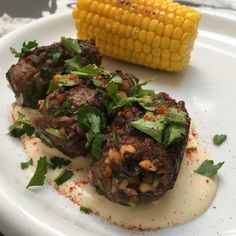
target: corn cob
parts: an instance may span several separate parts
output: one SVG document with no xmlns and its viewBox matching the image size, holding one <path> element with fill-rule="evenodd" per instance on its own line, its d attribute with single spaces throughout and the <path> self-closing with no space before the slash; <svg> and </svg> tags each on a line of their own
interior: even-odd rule
<svg viewBox="0 0 236 236">
<path fill-rule="evenodd" d="M 200 18 L 200 14 L 195 10 L 179 4 L 164 0 L 78 0 L 76 7 L 73 12 L 73 16 L 78 33 L 77 34 L 78 38 L 83 39 L 95 39 L 96 43 L 102 54 L 125 61 L 139 64 L 156 69 L 160 69 L 170 71 L 181 71 L 188 65 L 194 42 L 197 36 L 197 29 Z"/>
</svg>

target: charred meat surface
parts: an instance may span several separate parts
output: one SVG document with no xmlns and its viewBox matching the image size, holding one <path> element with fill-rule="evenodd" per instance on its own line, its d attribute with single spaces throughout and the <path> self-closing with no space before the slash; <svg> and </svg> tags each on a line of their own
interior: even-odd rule
<svg viewBox="0 0 236 236">
<path fill-rule="evenodd" d="M 106 134 L 106 143 L 103 150 L 102 158 L 98 161 L 92 164 L 90 171 L 92 180 L 92 184 L 96 187 L 98 193 L 103 195 L 110 200 L 121 204 L 133 206 L 159 199 L 163 194 L 174 186 L 180 167 L 188 137 L 190 123 L 190 119 L 185 108 L 184 102 L 176 102 L 165 93 L 160 93 L 152 97 L 154 104 L 152 115 L 137 106 L 125 107 L 118 113 L 109 127 Z M 166 133 L 163 129 L 161 142 L 157 140 L 134 127 L 137 121 L 148 122 L 148 126 L 154 122 L 155 117 L 159 117 L 161 123 L 164 117 L 168 121 L 164 122 Z M 175 128 L 180 121 L 179 114 L 186 114 L 184 127 L 186 131 L 185 135 L 181 139 L 177 139 L 171 143 L 165 143 L 164 140 L 172 141 L 173 133 L 169 132 L 170 127 Z M 173 116 L 169 116 L 170 111 L 176 111 L 175 122 Z"/>
<path fill-rule="evenodd" d="M 9 82 L 15 95 L 18 104 L 21 105 L 33 108 L 37 108 L 38 100 L 45 98 L 48 88 L 49 82 L 54 74 L 62 74 L 66 73 L 65 61 L 71 59 L 75 57 L 75 53 L 71 51 L 66 49 L 61 43 L 54 43 L 53 45 L 47 46 L 38 47 L 31 51 L 26 53 L 20 57 L 18 62 L 10 68 L 6 75 Z M 95 64 L 100 67 L 101 63 L 101 56 L 95 44 L 94 40 L 88 40 L 84 41 L 78 41 L 81 49 L 81 52 L 79 56 L 79 66 L 83 67 L 89 64 Z"/>
</svg>

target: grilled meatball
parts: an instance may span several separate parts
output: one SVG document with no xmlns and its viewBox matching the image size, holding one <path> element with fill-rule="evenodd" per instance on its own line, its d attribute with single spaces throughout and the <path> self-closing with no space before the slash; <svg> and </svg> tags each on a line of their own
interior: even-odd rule
<svg viewBox="0 0 236 236">
<path fill-rule="evenodd" d="M 98 193 L 103 195 L 110 200 L 125 205 L 135 205 L 159 199 L 166 191 L 172 188 L 176 180 L 180 167 L 188 137 L 190 121 L 188 114 L 186 127 L 187 133 L 184 138 L 168 146 L 158 142 L 151 137 L 136 129 L 131 124 L 130 122 L 138 120 L 144 116 L 144 111 L 139 107 L 132 106 L 122 109 L 116 116 L 108 129 L 106 136 L 106 143 L 104 147 L 102 158 L 98 161 L 92 164 L 90 171 L 92 183 L 96 188 Z M 174 107 L 181 111 L 185 111 L 184 102 L 176 102 L 165 93 L 161 93 L 153 96 L 153 101 L 158 101 L 155 106 L 154 114 L 157 115 L 165 114 L 169 107 Z"/>
<path fill-rule="evenodd" d="M 18 64 L 12 65 L 6 75 L 9 82 L 15 95 L 18 104 L 33 108 L 37 108 L 38 100 L 45 98 L 48 87 L 49 82 L 54 74 L 62 74 L 66 73 L 66 69 L 64 65 L 65 60 L 73 58 L 75 54 L 67 50 L 59 43 L 54 43 L 53 45 L 47 46 L 38 47 L 31 52 L 27 53 L 19 59 Z M 80 62 L 80 66 L 85 66 L 89 64 L 95 64 L 99 66 L 101 65 L 101 56 L 97 48 L 96 48 L 94 40 L 89 40 L 85 41 L 80 41 L 80 45 L 82 50 L 81 55 Z M 61 56 L 53 60 L 53 56 L 56 52 Z"/>
<path fill-rule="evenodd" d="M 105 90 L 107 84 L 111 78 L 109 74 L 105 74 L 92 78 L 80 79 L 79 85 L 71 88 L 59 88 L 47 96 L 45 100 L 41 100 L 39 110 L 41 114 L 33 119 L 33 124 L 39 137 L 42 141 L 51 146 L 55 146 L 64 153 L 71 157 L 75 157 L 81 155 L 85 155 L 89 152 L 86 147 L 86 142 L 87 142 L 84 130 L 78 125 L 76 112 L 80 108 L 88 104 L 96 108 L 105 113 L 106 109 L 105 104 L 109 104 L 109 97 L 103 96 L 101 101 L 99 98 L 97 90 L 91 81 L 95 79 L 100 82 L 100 91 Z M 112 73 L 113 77 L 117 75 L 121 76 L 124 81 L 120 88 L 120 92 L 128 92 L 128 88 L 133 84 L 132 80 L 137 78 L 127 73 L 116 72 Z M 58 130 L 61 134 L 61 138 L 47 132 L 48 127 Z"/>
</svg>

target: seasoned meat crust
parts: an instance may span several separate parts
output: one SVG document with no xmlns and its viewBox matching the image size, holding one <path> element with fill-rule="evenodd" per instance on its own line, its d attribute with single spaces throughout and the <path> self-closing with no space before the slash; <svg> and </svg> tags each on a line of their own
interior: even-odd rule
<svg viewBox="0 0 236 236">
<path fill-rule="evenodd" d="M 177 177 L 183 156 L 188 137 L 173 144 L 167 147 L 163 144 L 159 143 L 149 136 L 132 127 L 131 122 L 140 119 L 144 114 L 142 110 L 138 107 L 126 107 L 116 115 L 106 134 L 106 143 L 104 147 L 102 158 L 97 162 L 93 163 L 90 170 L 92 178 L 92 183 L 96 188 L 98 192 L 106 197 L 110 200 L 118 203 L 127 205 L 140 204 L 159 199 L 165 192 L 173 187 Z M 184 102 L 176 102 L 165 93 L 161 93 L 153 96 L 153 99 L 164 99 L 167 104 L 156 105 L 155 110 L 155 115 L 162 114 L 168 107 L 169 102 L 177 108 L 186 112 Z M 190 120 L 188 117 L 188 128 L 189 130 Z"/>
<path fill-rule="evenodd" d="M 11 86 L 16 98 L 19 105 L 21 105 L 33 108 L 37 108 L 38 100 L 45 98 L 48 87 L 49 82 L 54 74 L 62 74 L 66 73 L 66 69 L 64 66 L 64 61 L 70 59 L 76 55 L 68 51 L 59 43 L 54 43 L 53 45 L 47 46 L 38 47 L 20 58 L 17 64 L 11 66 L 9 70 L 6 75 L 9 82 Z M 79 41 L 82 50 L 80 60 L 80 66 L 82 67 L 91 64 L 101 65 L 101 56 L 95 44 L 94 40 L 87 40 L 85 41 Z M 57 62 L 53 61 L 53 53 L 60 53 L 61 55 Z"/>
<path fill-rule="evenodd" d="M 40 115 L 33 118 L 33 125 L 41 138 L 45 143 L 56 147 L 64 153 L 71 157 L 75 157 L 81 155 L 85 155 L 89 152 L 86 147 L 86 138 L 85 133 L 78 125 L 76 113 L 79 108 L 88 104 L 96 108 L 105 113 L 106 112 L 104 104 L 105 100 L 101 101 L 97 98 L 97 91 L 95 86 L 91 84 L 89 79 L 81 79 L 78 86 L 70 88 L 59 88 L 47 96 L 46 99 L 39 101 L 40 106 L 39 107 Z M 113 73 L 113 76 L 120 75 L 124 80 L 124 85 L 119 87 L 120 91 L 127 92 L 129 88 L 132 84 L 134 79 L 138 81 L 138 79 L 130 74 L 118 71 Z M 92 78 L 101 82 L 101 89 L 105 89 L 110 77 L 106 75 L 102 75 Z M 59 130 L 62 137 L 60 138 L 48 133 L 45 129 L 52 128 Z M 67 105 L 67 109 L 62 112 L 59 112 L 62 107 L 65 106 L 66 103 L 71 105 Z M 45 141 L 49 140 L 49 143 Z"/>
</svg>

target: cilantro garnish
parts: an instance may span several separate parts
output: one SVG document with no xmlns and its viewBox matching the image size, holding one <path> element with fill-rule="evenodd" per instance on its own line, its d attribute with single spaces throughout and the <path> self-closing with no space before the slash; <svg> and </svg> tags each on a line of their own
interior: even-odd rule
<svg viewBox="0 0 236 236">
<path fill-rule="evenodd" d="M 58 51 L 56 52 L 54 52 L 51 54 L 53 62 L 55 65 L 59 65 L 58 64 L 62 55 L 62 53 Z"/>
<path fill-rule="evenodd" d="M 79 66 L 80 60 L 80 55 L 76 55 L 76 56 L 70 59 L 66 60 L 65 61 L 65 67 L 66 67 L 68 72 L 75 71 L 81 70 L 80 69 L 80 64 Z"/>
<path fill-rule="evenodd" d="M 70 179 L 71 179 L 74 174 L 71 170 L 68 170 L 66 169 L 62 171 L 54 180 L 54 181 L 58 186 L 61 185 Z"/>
<path fill-rule="evenodd" d="M 131 123 L 133 127 L 150 136 L 156 140 L 157 142 L 162 143 L 168 146 L 184 138 L 187 134 L 187 113 L 176 108 L 169 108 L 167 114 L 160 115 L 156 115 L 156 116 L 151 112 L 146 113 L 143 118 L 132 122 Z"/>
<path fill-rule="evenodd" d="M 219 135 L 215 135 L 213 138 L 213 143 L 218 146 L 222 144 L 222 143 L 226 141 L 227 137 L 227 135 L 221 134 Z"/>
<path fill-rule="evenodd" d="M 101 155 L 102 151 L 103 144 L 105 140 L 105 136 L 102 133 L 106 126 L 106 118 L 104 114 L 101 111 L 94 107 L 90 105 L 86 105 L 78 109 L 77 114 L 77 119 L 79 126 L 85 130 L 86 132 L 87 143 L 87 147 L 89 147 L 91 151 L 91 154 L 97 159 L 99 159 Z"/>
<path fill-rule="evenodd" d="M 104 73 L 104 71 L 100 68 L 98 67 L 94 64 L 90 64 L 86 65 L 87 66 L 80 68 L 75 69 L 77 70 L 72 70 L 71 73 L 78 76 L 87 77 L 95 77 Z"/>
<path fill-rule="evenodd" d="M 49 128 L 45 129 L 46 132 L 58 138 L 61 138 L 61 134 L 59 130 L 54 128 Z"/>
<path fill-rule="evenodd" d="M 20 163 L 21 167 L 22 170 L 26 169 L 31 165 L 33 165 L 33 161 L 31 158 L 29 161 L 23 162 Z"/>
<path fill-rule="evenodd" d="M 66 159 L 55 156 L 55 157 L 50 158 L 50 167 L 53 169 L 59 168 L 59 169 L 63 167 L 64 166 L 69 166 L 67 165 L 71 164 L 71 160 Z"/>
<path fill-rule="evenodd" d="M 34 127 L 31 126 L 30 121 L 26 119 L 25 114 L 22 113 L 18 111 L 18 118 L 9 128 L 9 134 L 14 137 L 20 137 L 25 134 L 28 136 L 31 136 L 34 132 L 35 131 Z"/>
<path fill-rule="evenodd" d="M 13 55 L 15 55 L 16 59 L 17 58 L 24 56 L 27 53 L 31 52 L 32 50 L 33 49 L 37 47 L 38 46 L 38 42 L 37 44 L 36 40 L 32 41 L 27 42 L 29 43 L 23 42 L 22 48 L 20 52 L 17 52 L 15 48 L 10 47 L 10 50 Z"/>
<path fill-rule="evenodd" d="M 197 168 L 199 169 L 193 171 L 201 175 L 209 177 L 214 177 L 217 173 L 219 169 L 223 166 L 224 162 L 219 162 L 218 164 L 214 165 L 214 162 L 211 160 L 206 160 Z"/>
<path fill-rule="evenodd" d="M 78 40 L 77 39 L 67 38 L 63 36 L 62 38 L 61 36 L 61 43 L 64 48 L 69 51 L 76 54 L 80 54 L 81 52 L 81 48 Z"/>
<path fill-rule="evenodd" d="M 92 209 L 87 207 L 81 206 L 80 207 L 80 212 L 87 214 L 89 214 L 93 213 Z"/>
<path fill-rule="evenodd" d="M 128 96 L 131 97 L 137 97 L 148 96 L 146 95 L 150 96 L 154 94 L 154 90 L 147 89 L 143 89 L 142 87 L 147 84 L 154 80 L 154 78 L 147 80 L 141 83 L 139 83 L 135 80 L 133 80 L 133 86 L 130 87 L 132 88 L 130 88 Z"/>
<path fill-rule="evenodd" d="M 35 172 L 28 185 L 27 184 L 27 188 L 34 186 L 42 186 L 44 183 L 46 177 L 48 164 L 47 157 L 40 157 L 37 163 L 36 171 Z"/>
<path fill-rule="evenodd" d="M 54 116 L 63 115 L 71 115 L 72 113 L 70 110 L 73 104 L 73 101 L 71 100 L 66 100 L 59 108 L 58 107 L 54 113 Z"/>
</svg>

